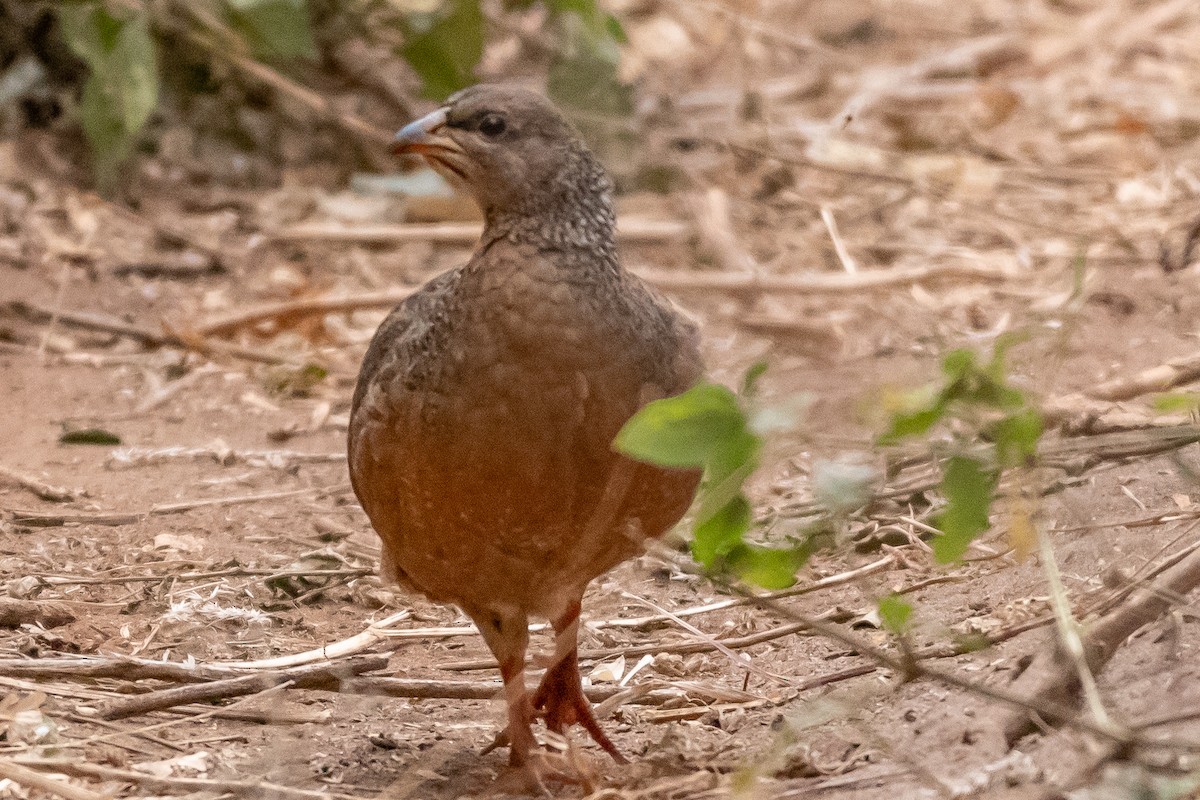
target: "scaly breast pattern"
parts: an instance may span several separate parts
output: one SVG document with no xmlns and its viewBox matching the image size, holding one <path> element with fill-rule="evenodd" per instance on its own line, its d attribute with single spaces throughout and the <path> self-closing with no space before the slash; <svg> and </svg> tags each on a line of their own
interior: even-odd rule
<svg viewBox="0 0 1200 800">
<path fill-rule="evenodd" d="M 637 465 L 615 516 L 598 530 L 589 525 L 619 460 L 610 443 L 626 420 L 646 401 L 684 390 L 699 377 L 693 333 L 639 284 L 621 273 L 597 277 L 547 261 L 535 251 L 501 242 L 461 270 L 442 276 L 396 311 L 379 330 L 364 363 L 351 420 L 350 465 L 355 488 L 383 541 L 392 567 L 429 595 L 480 609 L 508 603 L 532 613 L 553 614 L 558 601 L 638 550 L 637 536 L 660 536 L 686 509 L 697 480 L 696 474 Z"/>
</svg>

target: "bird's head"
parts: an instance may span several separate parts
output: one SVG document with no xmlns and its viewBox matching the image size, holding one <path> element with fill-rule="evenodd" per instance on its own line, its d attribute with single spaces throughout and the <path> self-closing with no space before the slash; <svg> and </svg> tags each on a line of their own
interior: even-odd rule
<svg viewBox="0 0 1200 800">
<path fill-rule="evenodd" d="M 489 219 L 498 216 L 553 214 L 560 205 L 574 205 L 577 212 L 597 203 L 607 208 L 611 182 L 572 126 L 548 100 L 536 93 L 519 88 L 487 84 L 474 86 L 452 95 L 441 108 L 405 126 L 395 135 L 394 153 L 422 155 L 435 170 L 473 195 Z"/>
</svg>

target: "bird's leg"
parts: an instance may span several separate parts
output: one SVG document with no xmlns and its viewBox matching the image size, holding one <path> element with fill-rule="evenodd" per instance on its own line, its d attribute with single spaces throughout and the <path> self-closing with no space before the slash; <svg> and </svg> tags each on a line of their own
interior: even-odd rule
<svg viewBox="0 0 1200 800">
<path fill-rule="evenodd" d="M 470 614 L 498 662 L 503 681 L 507 712 L 506 738 L 510 748 L 510 764 L 517 766 L 524 764 L 536 744 L 531 727 L 533 711 L 524 680 L 525 659 L 528 642 L 528 624 L 526 614 L 518 611 L 488 611 Z"/>
<path fill-rule="evenodd" d="M 575 781 L 574 777 L 546 761 L 545 754 L 540 751 L 532 731 L 532 723 L 535 713 L 524 679 L 525 658 L 528 641 L 528 622 L 525 614 L 515 612 L 507 614 L 489 612 L 471 615 L 498 661 L 503 681 L 507 712 L 507 724 L 504 731 L 484 752 L 506 743 L 510 747 L 509 765 L 510 771 L 498 779 L 496 788 L 503 792 L 533 793 L 550 796 L 544 779 Z"/>
<path fill-rule="evenodd" d="M 568 726 L 577 723 L 583 726 L 590 736 L 619 764 L 628 763 L 600 726 L 583 691 L 578 665 L 578 649 L 577 640 L 580 606 L 576 601 L 562 616 L 551 622 L 556 633 L 554 658 L 543 677 L 533 698 L 532 708 L 544 711 L 546 725 L 553 732 L 562 734 Z"/>
</svg>

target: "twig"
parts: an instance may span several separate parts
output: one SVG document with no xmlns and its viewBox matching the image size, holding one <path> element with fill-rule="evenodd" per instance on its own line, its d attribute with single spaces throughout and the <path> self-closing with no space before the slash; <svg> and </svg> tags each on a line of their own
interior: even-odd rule
<svg viewBox="0 0 1200 800">
<path fill-rule="evenodd" d="M 215 718 L 261 724 L 308 724 L 323 721 L 326 715 L 276 708 L 266 710 L 244 709 L 235 707 L 244 700 L 223 708 L 196 706 L 184 706 L 168 709 L 166 712 L 193 720 L 200 718 Z M 26 692 L 42 692 L 49 695 L 103 702 L 114 699 L 117 695 L 83 686 L 73 685 L 66 686 L 45 682 L 36 682 L 15 678 L 0 676 L 0 685 Z"/>
<path fill-rule="evenodd" d="M 659 724 L 698 719 L 711 712 L 720 712 L 733 710 L 750 709 L 770 705 L 770 701 L 762 700 L 757 702 L 745 703 L 722 703 L 705 706 L 677 708 L 643 712 L 642 718 L 651 723 Z"/>
<path fill-rule="evenodd" d="M 77 495 L 84 494 L 80 491 L 54 486 L 6 467 L 0 465 L 0 481 L 7 481 L 28 490 L 41 499 L 53 502 L 70 502 L 76 499 Z"/>
<path fill-rule="evenodd" d="M 1111 725 L 1111 720 L 1102 702 L 1093 671 L 1085 658 L 1084 645 L 1079 624 L 1072 614 L 1068 597 L 1048 534 L 1039 528 L 1037 532 L 1042 568 L 1047 580 L 1058 633 L 1058 644 L 1074 669 L 1074 677 L 1082 693 L 1089 711 L 1098 722 Z"/>
<path fill-rule="evenodd" d="M 863 87 L 849 99 L 833 118 L 833 126 L 840 127 L 862 116 L 865 111 L 893 92 L 919 81 L 949 77 L 974 76 L 991 71 L 995 66 L 1024 57 L 1026 50 L 1017 39 L 1006 33 L 968 41 L 949 51 L 941 50 L 905 66 L 865 72 L 862 77 Z"/>
<path fill-rule="evenodd" d="M 649 283 L 662 289 L 680 292 L 702 292 L 721 291 L 736 295 L 754 295 L 774 293 L 851 293 L 934 280 L 961 278 L 984 281 L 1003 281 L 1013 277 L 1009 271 L 994 267 L 961 263 L 864 271 L 856 274 L 821 273 L 774 275 L 743 271 L 728 272 L 669 271 L 640 268 L 631 271 Z M 387 291 L 259 305 L 217 319 L 196 328 L 198 337 L 228 335 L 240 329 L 278 318 L 286 318 L 291 321 L 308 316 L 376 309 L 390 309 L 411 295 L 412 289 L 394 289 Z"/>
<path fill-rule="evenodd" d="M 1200 354 L 1193 354 L 1188 356 L 1174 359 L 1155 367 L 1144 370 L 1129 378 L 1114 379 L 1094 387 L 1085 393 L 1091 397 L 1102 400 L 1115 401 L 1128 400 L 1150 392 L 1166 391 L 1174 387 L 1200 380 Z"/>
<path fill-rule="evenodd" d="M 634 618 L 619 618 L 584 622 L 584 627 L 590 630 L 617 627 L 629 627 L 636 628 L 667 621 L 675 617 L 686 618 L 729 608 L 752 604 L 746 597 L 734 597 L 710 603 L 677 610 L 672 612 Z M 789 588 L 770 592 L 768 596 L 776 598 L 796 597 L 857 581 L 863 578 L 887 570 L 896 564 L 896 555 L 889 554 L 881 558 L 857 568 Z"/>
<path fill-rule="evenodd" d="M 199 336 L 228 336 L 242 329 L 271 320 L 282 319 L 295 320 L 310 316 L 321 316 L 333 313 L 347 313 L 359 310 L 391 308 L 412 294 L 412 289 L 400 289 L 381 292 L 358 294 L 339 297 L 310 298 L 288 302 L 264 304 L 237 311 L 195 328 Z"/>
<path fill-rule="evenodd" d="M 76 617 L 70 610 L 61 604 L 47 601 L 33 601 L 4 597 L 0 597 L 0 628 L 16 628 L 28 624 L 36 624 L 46 628 L 52 628 L 74 621 Z"/>
<path fill-rule="evenodd" d="M 1013 278 L 1014 274 L 1007 269 L 966 263 L 949 263 L 865 271 L 853 275 L 846 273 L 792 273 L 785 275 L 746 273 L 671 271 L 639 269 L 632 270 L 649 283 L 661 289 L 679 292 L 700 291 L 723 291 L 731 294 L 752 295 L 775 293 L 803 294 L 808 293 L 852 293 L 932 280 L 962 278 L 983 281 L 1001 281 Z"/>
<path fill-rule="evenodd" d="M 100 793 L 53 778 L 8 760 L 0 760 L 0 776 L 32 789 L 36 789 L 70 800 L 109 800 L 110 794 Z"/>
<path fill-rule="evenodd" d="M 97 707 L 103 719 L 111 720 L 159 710 L 181 711 L 180 705 L 257 694 L 286 685 L 292 688 L 403 698 L 489 700 L 501 694 L 504 684 L 494 681 L 453 681 L 366 676 L 360 673 L 384 669 L 388 660 L 386 656 L 369 656 L 269 672 L 244 673 L 243 668 L 233 669 L 228 662 L 188 665 L 139 659 L 105 657 L 67 658 L 0 661 L 0 673 L 42 680 L 57 678 L 83 679 L 162 680 L 182 682 L 188 685 L 150 692 L 130 698 L 106 695 Z M 678 682 L 660 690 L 640 686 L 635 702 L 648 705 L 661 705 L 688 696 L 704 696 L 719 701 L 760 701 L 760 696 L 726 688 Z M 587 686 L 584 691 L 592 702 L 603 702 L 630 688 L 615 686 Z M 207 711 L 229 712 L 235 706 Z"/>
<path fill-rule="evenodd" d="M 391 225 L 360 225 L 351 227 L 325 223 L 303 223 L 274 232 L 272 239 L 277 242 L 320 241 L 335 243 L 397 244 L 416 241 L 443 244 L 471 245 L 479 240 L 483 225 L 476 223 L 410 223 Z M 617 241 L 632 244 L 671 244 L 685 240 L 692 230 L 686 222 L 637 218 L 625 218 L 618 221 L 616 235 Z"/>
<path fill-rule="evenodd" d="M 305 666 L 274 672 L 265 672 L 205 682 L 200 684 L 166 689 L 103 704 L 98 709 L 103 719 L 114 720 L 191 703 L 208 702 L 259 693 L 268 688 L 285 683 L 290 683 L 297 688 L 339 691 L 343 682 L 360 673 L 384 669 L 389 659 L 381 655 L 340 661 L 336 663 Z"/>
<path fill-rule="evenodd" d="M 173 514 L 208 507 L 223 507 L 290 498 L 310 494 L 321 496 L 340 494 L 349 490 L 348 483 L 324 487 L 314 487 L 276 492 L 190 500 L 171 503 L 154 505 L 147 510 L 138 512 L 60 513 L 51 513 L 32 510 L 11 510 L 14 523 L 40 527 L 57 527 L 70 524 L 96 524 L 114 526 L 133 524 L 150 517 Z"/>
<path fill-rule="evenodd" d="M 275 365 L 297 363 L 303 359 L 268 353 L 261 350 L 244 348 L 223 342 L 208 342 L 197 336 L 191 338 L 173 333 L 158 333 L 152 330 L 94 313 L 75 311 L 55 311 L 39 307 L 24 301 L 14 301 L 0 307 L 0 313 L 5 312 L 22 316 L 35 322 L 43 322 L 53 318 L 60 324 L 77 328 L 127 337 L 150 347 L 171 347 L 208 354 L 226 355 L 254 362 Z"/>
<path fill-rule="evenodd" d="M 225 466 L 241 463 L 269 466 L 280 470 L 301 463 L 338 463 L 346 461 L 345 452 L 316 453 L 286 450 L 237 450 L 221 445 L 210 445 L 202 447 L 190 447 L 176 446 L 160 448 L 130 447 L 113 450 L 106 461 L 106 466 L 119 468 L 150 465 L 179 460 L 211 460 Z"/>
<path fill-rule="evenodd" d="M 820 211 L 821 218 L 828 232 L 836 254 L 846 273 L 853 275 L 859 272 L 857 263 L 847 250 L 845 243 L 841 237 L 831 208 L 827 205 L 822 205 Z"/>
<path fill-rule="evenodd" d="M 69 657 L 26 659 L 0 659 L 0 675 L 39 680 L 69 679 L 74 680 L 116 679 L 128 681 L 154 680 L 188 684 L 213 682 L 244 677 L 262 677 L 263 673 L 250 673 L 236 665 L 240 662 L 191 663 L 172 662 L 122 656 L 73 656 Z M 338 666 L 327 659 L 324 664 L 318 665 L 321 669 L 333 670 Z M 385 658 L 383 663 L 374 664 L 373 669 L 381 669 L 387 665 Z M 291 680 L 294 676 L 291 671 L 283 670 L 276 674 L 287 673 Z M 357 661 L 342 662 L 357 667 Z M 307 674 L 295 670 L 297 675 Z"/>
<path fill-rule="evenodd" d="M 915 659 L 895 656 L 835 624 L 800 613 L 772 599 L 760 596 L 744 586 L 732 586 L 734 591 L 754 600 L 757 606 L 782 618 L 795 620 L 795 624 L 806 625 L 814 632 L 838 642 L 882 666 L 908 678 L 927 677 L 950 686 L 1039 715 L 1044 719 L 1071 725 L 1112 742 L 1124 743 L 1129 741 L 1129 731 L 1116 725 L 1084 718 L 1072 706 L 1057 701 L 1054 697 L 1031 699 L 1017 691 L 985 685 L 961 677 L 954 673 L 932 667 Z"/>
<path fill-rule="evenodd" d="M 256 669 L 279 669 L 356 654 L 387 638 L 388 634 L 393 632 L 386 630 L 389 626 L 410 617 L 412 612 L 405 610 L 371 624 L 359 634 L 314 650 L 275 658 L 244 662 L 226 662 L 221 665 L 226 668 L 256 670 Z M 469 631 L 474 632 L 473 626 Z"/>
<path fill-rule="evenodd" d="M 1200 548 L 1164 572 L 1154 584 L 1138 591 L 1132 599 L 1091 626 L 1083 642 L 1086 664 L 1092 673 L 1100 671 L 1112 657 L 1123 642 L 1141 627 L 1159 617 L 1171 608 L 1172 598 L 1184 596 L 1200 584 Z M 1078 674 L 1071 659 L 1065 656 L 1057 641 L 1040 653 L 1012 686 L 1031 699 L 1032 707 L 1010 715 L 1003 728 L 1007 742 L 1013 743 L 1031 728 L 1031 720 L 1028 710 L 1036 713 L 1041 703 L 1052 700 L 1060 703 L 1063 698 L 1072 698 L 1079 689 Z"/>
<path fill-rule="evenodd" d="M 367 676 L 344 682 L 342 691 L 347 693 L 417 699 L 489 700 L 502 696 L 504 685 L 498 681 L 448 681 Z M 672 683 L 669 688 L 653 689 L 635 694 L 628 702 L 646 705 L 660 705 L 679 702 L 687 698 L 706 697 L 714 701 L 747 703 L 768 700 L 760 696 L 725 687 L 708 686 L 692 682 Z M 599 703 L 627 692 L 631 687 L 609 686 L 586 686 L 583 691 L 590 702 Z"/>
<path fill-rule="evenodd" d="M 620 655 L 634 657 L 649 654 L 674 653 L 685 654 L 711 652 L 723 647 L 732 650 L 743 649 L 805 630 L 803 623 L 790 623 L 750 635 L 711 641 L 691 641 L 671 643 L 654 643 L 645 645 L 608 648 L 590 651 L 581 651 L 578 656 L 580 660 L 589 661 L 602 660 Z M 451 671 L 471 671 L 496 668 L 495 659 L 478 659 L 453 662 L 439 665 L 440 669 Z M 821 617 L 828 618 L 837 613 L 831 611 Z"/>
<path fill-rule="evenodd" d="M 48 322 L 52 320 L 81 329 L 127 337 L 149 346 L 181 346 L 182 342 L 176 340 L 170 336 L 104 315 L 81 311 L 66 311 L 43 308 L 22 300 L 16 300 L 3 305 L 3 311 L 9 314 L 23 317 L 35 323 Z"/>
<path fill-rule="evenodd" d="M 298 798 L 304 800 L 361 800 L 351 795 L 323 790 L 307 790 L 264 781 L 244 780 L 230 780 L 182 777 L 159 777 L 151 774 L 84 763 L 33 759 L 20 759 L 13 762 L 31 769 L 41 770 L 106 781 L 116 781 L 138 785 L 151 791 L 178 794 L 188 794 L 196 792 L 208 792 L 249 797 L 275 796 L 282 798 Z"/>
<path fill-rule="evenodd" d="M 794 679 L 770 671 L 758 666 L 750 659 L 737 654 L 723 642 L 707 634 L 688 622 L 651 601 L 628 592 L 622 592 L 622 596 L 636 601 L 664 615 L 702 642 L 723 655 L 738 669 L 790 685 L 795 683 Z"/>
<path fill-rule="evenodd" d="M 756 272 L 761 266 L 741 244 L 733 227 L 728 195 L 719 188 L 711 187 L 701 194 L 687 198 L 689 204 L 702 253 L 710 257 L 723 271 L 741 274 Z"/>
<path fill-rule="evenodd" d="M 91 576 L 65 575 L 34 575 L 41 583 L 54 586 L 85 585 L 103 585 L 170 581 L 179 582 L 209 580 L 215 578 L 263 576 L 265 581 L 294 577 L 351 577 L 369 574 L 374 570 L 365 568 L 323 569 L 275 569 L 235 567 L 229 569 L 189 573 L 158 573 L 133 575 Z M 8 663 L 0 659 L 0 664 Z"/>
</svg>

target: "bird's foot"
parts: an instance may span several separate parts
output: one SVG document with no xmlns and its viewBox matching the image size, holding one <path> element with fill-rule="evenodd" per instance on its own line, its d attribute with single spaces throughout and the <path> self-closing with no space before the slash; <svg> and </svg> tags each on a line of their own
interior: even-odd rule
<svg viewBox="0 0 1200 800">
<path fill-rule="evenodd" d="M 533 708 L 543 713 L 548 730 L 562 736 L 569 725 L 580 724 L 595 742 L 601 746 L 619 765 L 628 763 L 600 726 L 594 714 L 590 703 L 584 695 L 575 652 L 571 652 L 568 657 L 562 659 L 545 673 L 533 698 Z"/>
<path fill-rule="evenodd" d="M 520 762 L 512 762 L 500 773 L 492 787 L 499 793 L 553 796 L 548 787 L 548 783 L 561 783 L 581 786 L 585 794 L 591 794 L 596 788 L 596 777 L 593 769 L 569 743 L 564 740 L 560 750 L 539 749 L 525 754 Z"/>
</svg>

